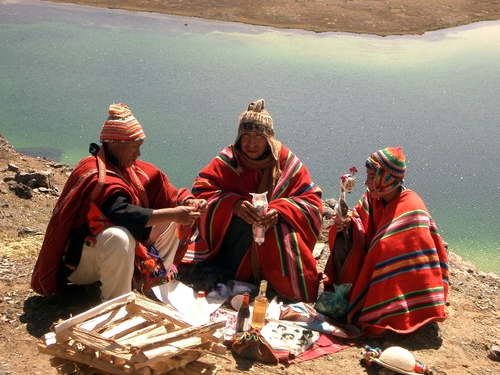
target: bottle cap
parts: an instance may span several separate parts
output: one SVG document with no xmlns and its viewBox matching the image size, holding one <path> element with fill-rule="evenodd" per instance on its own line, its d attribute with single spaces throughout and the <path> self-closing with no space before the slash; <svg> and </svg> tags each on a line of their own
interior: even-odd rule
<svg viewBox="0 0 500 375">
<path fill-rule="evenodd" d="M 198 291 L 197 296 L 198 294 L 198 298 L 205 298 L 205 291 Z"/>
</svg>

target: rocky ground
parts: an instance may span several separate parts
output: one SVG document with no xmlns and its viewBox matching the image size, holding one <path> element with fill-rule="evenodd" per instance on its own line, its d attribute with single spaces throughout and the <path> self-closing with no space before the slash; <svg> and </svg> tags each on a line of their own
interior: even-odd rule
<svg viewBox="0 0 500 375">
<path fill-rule="evenodd" d="M 36 295 L 30 288 L 30 277 L 43 237 L 44 231 L 57 197 L 57 191 L 62 188 L 72 168 L 41 158 L 34 158 L 17 153 L 0 135 L 0 344 L 3 352 L 0 361 L 0 374 L 55 374 L 47 355 L 38 354 L 37 343 L 41 335 L 49 331 L 52 324 L 60 319 L 66 319 L 88 309 L 98 303 L 91 299 L 79 288 L 70 289 L 64 296 L 47 298 Z M 383 349 L 393 345 L 399 345 L 411 350 L 415 357 L 424 363 L 433 366 L 437 375 L 460 375 L 464 374 L 487 375 L 500 374 L 500 362 L 489 358 L 493 342 L 500 342 L 500 280 L 497 276 L 480 272 L 472 265 L 451 252 L 451 285 L 448 304 L 446 308 L 449 318 L 443 323 L 430 325 L 413 334 L 405 336 L 390 334 L 377 340 L 359 341 L 352 347 L 341 352 L 298 364 L 271 366 L 238 358 L 229 351 L 223 358 L 206 356 L 202 360 L 219 365 L 218 374 L 246 372 L 261 374 L 314 374 L 328 370 L 348 375 L 367 374 L 371 375 L 387 373 L 385 369 L 375 366 L 365 367 L 361 361 L 360 352 L 364 345 L 377 346 Z M 48 188 L 30 188 L 31 197 L 20 198 L 25 188 L 19 190 L 16 174 L 27 174 L 34 172 L 51 172 L 53 185 Z M 323 267 L 328 254 L 326 249 L 319 259 L 319 269 Z M 325 220 L 325 230 L 329 224 Z"/>
<path fill-rule="evenodd" d="M 448 28 L 468 24 L 479 21 L 500 19 L 500 4 L 498 0 L 419 0 L 415 1 L 397 0 L 267 0 L 256 2 L 244 0 L 225 0 L 217 1 L 195 0 L 164 0 L 148 1 L 126 0 L 48 0 L 55 2 L 64 2 L 110 8 L 115 8 L 177 15 L 276 27 L 308 30 L 318 32 L 344 32 L 370 34 L 385 36 L 390 35 L 422 34 L 427 31 Z"/>
</svg>

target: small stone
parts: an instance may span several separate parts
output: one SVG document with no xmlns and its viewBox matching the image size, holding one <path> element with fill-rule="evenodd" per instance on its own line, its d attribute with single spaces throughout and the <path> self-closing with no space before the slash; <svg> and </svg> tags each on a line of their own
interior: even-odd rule
<svg viewBox="0 0 500 375">
<path fill-rule="evenodd" d="M 19 168 L 15 165 L 11 163 L 8 163 L 7 168 L 7 170 L 13 172 L 17 173 L 19 170 Z"/>
</svg>

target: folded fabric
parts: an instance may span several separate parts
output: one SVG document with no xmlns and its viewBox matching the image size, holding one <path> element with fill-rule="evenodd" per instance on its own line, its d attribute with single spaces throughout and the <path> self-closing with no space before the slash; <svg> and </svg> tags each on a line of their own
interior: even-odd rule
<svg viewBox="0 0 500 375">
<path fill-rule="evenodd" d="M 232 344 L 232 350 L 239 356 L 246 359 L 256 360 L 260 362 L 272 364 L 278 364 L 278 360 L 272 348 L 263 336 L 261 335 L 259 330 L 255 329 L 251 329 L 250 331 L 244 332 L 242 336 L 235 340 Z"/>
</svg>

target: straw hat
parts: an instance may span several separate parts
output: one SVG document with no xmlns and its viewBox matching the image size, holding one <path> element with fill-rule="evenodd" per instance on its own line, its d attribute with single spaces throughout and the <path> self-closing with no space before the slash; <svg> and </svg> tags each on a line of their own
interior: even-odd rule
<svg viewBox="0 0 500 375">
<path fill-rule="evenodd" d="M 362 354 L 368 365 L 373 362 L 374 362 L 399 374 L 412 375 L 426 374 L 430 375 L 434 374 L 433 369 L 415 360 L 413 354 L 404 348 L 397 346 L 390 347 L 383 351 L 378 348 L 372 349 L 371 347 L 367 346 Z"/>
</svg>

